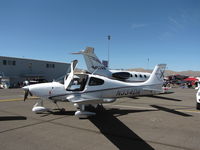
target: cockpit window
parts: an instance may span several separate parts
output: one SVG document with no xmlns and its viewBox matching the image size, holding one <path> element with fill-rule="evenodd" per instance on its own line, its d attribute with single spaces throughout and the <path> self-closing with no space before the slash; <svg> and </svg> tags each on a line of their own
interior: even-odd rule
<svg viewBox="0 0 200 150">
<path fill-rule="evenodd" d="M 78 74 L 74 75 L 74 77 L 70 83 L 70 84 L 67 89 L 67 91 L 83 91 L 85 87 L 87 81 L 88 75 L 82 74 Z"/>
<path fill-rule="evenodd" d="M 53 80 L 62 84 L 64 84 L 64 82 L 65 76 L 67 77 L 69 75 L 63 75 L 63 76 L 60 77 L 55 80 Z"/>
<path fill-rule="evenodd" d="M 98 78 L 92 77 L 91 77 L 89 82 L 89 86 L 95 86 L 104 84 L 104 80 Z"/>
</svg>

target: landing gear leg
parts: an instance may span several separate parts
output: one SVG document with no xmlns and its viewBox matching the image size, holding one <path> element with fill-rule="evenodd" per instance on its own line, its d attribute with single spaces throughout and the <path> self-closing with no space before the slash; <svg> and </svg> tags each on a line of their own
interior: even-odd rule
<svg viewBox="0 0 200 150">
<path fill-rule="evenodd" d="M 54 101 L 55 105 L 56 105 L 58 110 L 60 110 L 60 112 L 64 112 L 67 111 L 63 108 L 60 108 L 57 103 L 57 101 Z"/>
<path fill-rule="evenodd" d="M 43 99 L 42 99 L 40 100 L 33 106 L 32 111 L 36 113 L 40 113 L 47 112 L 50 110 L 44 107 L 43 106 Z"/>
<path fill-rule="evenodd" d="M 102 104 L 98 104 L 96 108 L 96 110 L 101 112 L 105 110 Z"/>
<path fill-rule="evenodd" d="M 33 107 L 42 106 L 43 108 L 43 99 L 41 99 L 37 101 Z"/>
</svg>

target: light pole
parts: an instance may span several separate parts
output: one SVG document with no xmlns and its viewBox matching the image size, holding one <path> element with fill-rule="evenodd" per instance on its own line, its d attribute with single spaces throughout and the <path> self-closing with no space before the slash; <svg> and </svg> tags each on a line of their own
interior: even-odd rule
<svg viewBox="0 0 200 150">
<path fill-rule="evenodd" d="M 110 44 L 111 36 L 109 35 L 107 36 L 108 40 L 108 67 L 109 69 L 110 57 Z"/>
</svg>

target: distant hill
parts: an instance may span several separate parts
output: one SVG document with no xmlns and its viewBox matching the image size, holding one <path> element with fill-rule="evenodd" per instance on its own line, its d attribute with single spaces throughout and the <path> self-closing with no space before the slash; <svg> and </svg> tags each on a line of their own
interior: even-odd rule
<svg viewBox="0 0 200 150">
<path fill-rule="evenodd" d="M 200 71 L 191 71 L 193 70 L 183 71 L 179 72 L 170 70 L 166 70 L 165 73 L 166 76 L 171 75 L 179 74 L 182 75 L 192 76 L 196 76 L 200 77 Z M 130 71 L 146 72 L 147 72 L 151 73 L 152 71 L 153 70 L 149 70 L 141 68 L 136 68 L 132 69 L 127 69 Z"/>
</svg>

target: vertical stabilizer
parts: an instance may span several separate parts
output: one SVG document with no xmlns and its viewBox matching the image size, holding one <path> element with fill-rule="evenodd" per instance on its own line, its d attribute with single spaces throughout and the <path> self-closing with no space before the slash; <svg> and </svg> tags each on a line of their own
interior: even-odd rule
<svg viewBox="0 0 200 150">
<path fill-rule="evenodd" d="M 146 84 L 163 84 L 164 77 L 164 73 L 166 66 L 166 64 L 159 64 L 157 65 L 156 65 L 152 73 L 149 78 L 145 83 Z"/>
<path fill-rule="evenodd" d="M 105 76 L 111 76 L 111 72 L 104 66 L 94 52 L 94 48 L 90 47 L 86 47 L 86 49 L 76 53 L 72 53 L 75 54 L 82 54 L 84 57 L 87 67 L 88 71 L 91 73 L 93 73 Z"/>
<path fill-rule="evenodd" d="M 153 91 L 157 93 L 163 92 L 162 85 L 163 87 L 164 79 L 164 73 L 166 66 L 166 64 L 160 64 L 156 66 L 155 67 L 151 75 L 148 80 L 141 84 L 144 86 L 143 90 Z"/>
</svg>

